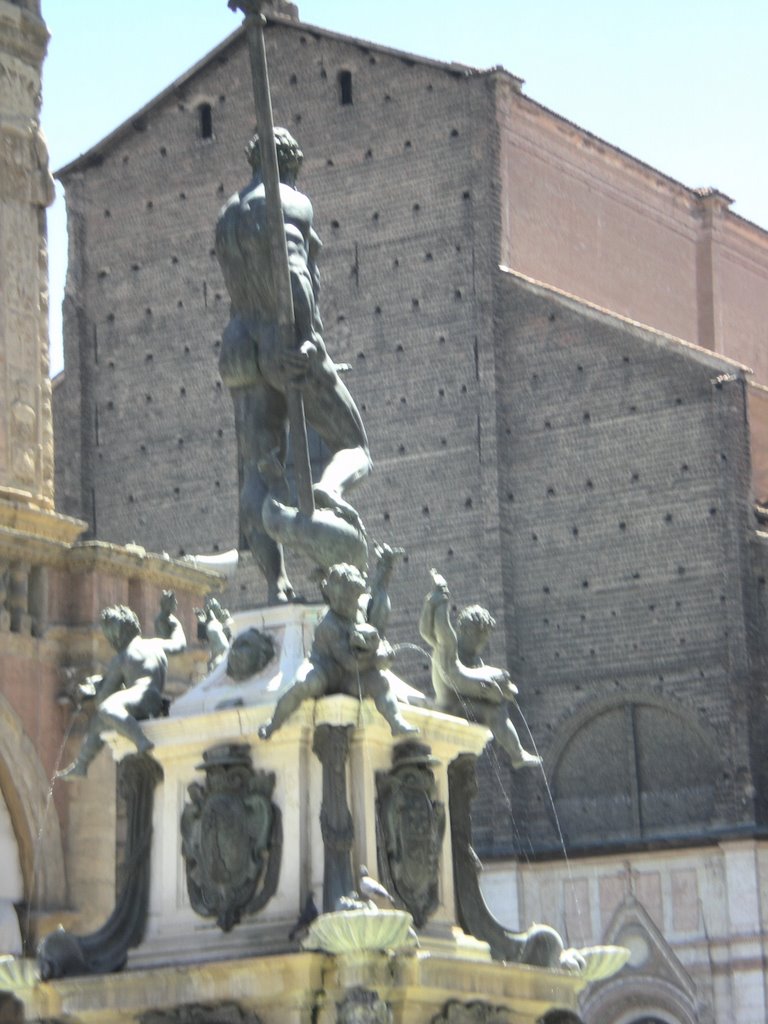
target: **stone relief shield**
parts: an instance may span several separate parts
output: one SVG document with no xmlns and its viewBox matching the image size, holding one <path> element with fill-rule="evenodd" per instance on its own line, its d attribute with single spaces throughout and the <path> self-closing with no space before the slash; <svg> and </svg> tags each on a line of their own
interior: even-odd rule
<svg viewBox="0 0 768 1024">
<path fill-rule="evenodd" d="M 393 767 L 388 773 L 377 773 L 378 818 L 381 835 L 379 845 L 379 871 L 383 882 L 396 898 L 411 914 L 417 927 L 424 924 L 439 902 L 438 879 L 440 853 L 445 827 L 445 807 L 436 797 L 436 785 L 431 766 L 437 763 L 428 746 L 415 740 L 398 744 L 393 753 Z"/>
<path fill-rule="evenodd" d="M 242 915 L 257 912 L 274 894 L 278 882 L 282 845 L 282 831 L 280 811 L 271 801 L 275 780 L 274 772 L 254 771 L 248 745 L 226 744 L 206 750 L 201 768 L 206 772 L 206 784 L 192 783 L 188 788 L 190 800 L 185 807 L 181 818 L 182 850 L 186 868 L 188 893 L 193 910 L 202 916 L 216 916 L 218 927 L 227 932 L 240 921 Z"/>
</svg>

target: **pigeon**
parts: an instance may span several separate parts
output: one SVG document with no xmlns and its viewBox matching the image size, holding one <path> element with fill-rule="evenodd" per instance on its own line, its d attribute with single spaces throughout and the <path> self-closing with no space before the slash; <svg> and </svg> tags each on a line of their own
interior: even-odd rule
<svg viewBox="0 0 768 1024">
<path fill-rule="evenodd" d="M 307 897 L 296 923 L 289 934 L 288 937 L 290 941 L 301 940 L 307 934 L 310 924 L 320 915 L 314 901 L 314 893 L 310 892 Z"/>
<path fill-rule="evenodd" d="M 394 899 L 384 886 L 375 879 L 369 875 L 366 865 L 360 865 L 360 883 L 359 890 L 360 894 L 364 899 L 373 901 L 378 906 L 383 903 L 394 906 Z"/>
</svg>

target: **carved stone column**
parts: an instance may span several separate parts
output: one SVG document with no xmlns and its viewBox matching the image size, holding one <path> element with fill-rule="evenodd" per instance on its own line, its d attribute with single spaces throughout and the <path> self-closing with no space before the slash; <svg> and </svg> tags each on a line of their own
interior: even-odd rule
<svg viewBox="0 0 768 1024">
<path fill-rule="evenodd" d="M 21 562 L 15 562 L 10 565 L 10 582 L 8 598 L 11 630 L 15 632 L 30 635 L 32 630 L 32 618 L 29 613 L 28 596 L 29 565 Z"/>
<path fill-rule="evenodd" d="M 348 895 L 356 887 L 351 865 L 351 853 L 354 837 L 353 819 L 348 802 L 346 775 L 346 764 L 349 752 L 351 726 L 337 726 L 322 724 L 315 729 L 313 750 L 321 762 L 323 770 L 323 792 L 321 812 L 321 829 L 324 846 L 323 912 L 334 911 L 338 898 Z"/>
<path fill-rule="evenodd" d="M 9 607 L 10 569 L 9 564 L 4 561 L 0 561 L 0 632 L 8 632 L 10 629 L 11 621 Z"/>
<path fill-rule="evenodd" d="M 48 153 L 40 130 L 41 70 L 49 36 L 36 3 L 11 3 L 0 0 L 0 280 L 4 283 L 0 305 L 0 497 L 51 511 L 53 507 L 53 444 L 50 383 L 48 375 L 48 306 L 46 208 L 53 200 L 53 183 L 48 168 Z"/>
</svg>

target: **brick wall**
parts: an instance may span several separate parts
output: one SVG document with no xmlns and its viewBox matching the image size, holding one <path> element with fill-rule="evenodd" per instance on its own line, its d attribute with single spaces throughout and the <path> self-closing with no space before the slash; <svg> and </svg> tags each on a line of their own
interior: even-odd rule
<svg viewBox="0 0 768 1024">
<path fill-rule="evenodd" d="M 754 807 L 738 788 L 750 770 L 748 734 L 752 623 L 757 621 L 746 592 L 753 587 L 747 547 L 752 532 L 744 379 L 720 379 L 729 367 L 703 353 L 571 301 L 509 273 L 500 275 L 497 335 L 499 375 L 499 464 L 503 570 L 509 665 L 521 688 L 520 702 L 542 752 L 555 792 L 575 801 L 573 777 L 583 773 L 584 816 L 590 797 L 628 791 L 634 783 L 640 820 L 613 830 L 604 811 L 604 839 L 682 832 L 691 824 L 685 788 L 708 781 L 708 823 L 715 828 L 750 819 Z M 547 795 L 533 773 L 511 780 L 501 765 L 502 782 L 521 794 L 520 803 L 505 814 L 505 798 L 488 786 L 485 811 L 494 823 L 494 851 L 559 841 Z M 667 800 L 666 822 L 653 825 L 652 803 Z M 579 751 L 579 728 L 594 726 L 593 742 Z M 628 770 L 625 728 L 633 730 L 634 764 Z M 570 844 L 589 841 L 578 822 Z M 625 721 L 618 709 L 630 709 L 635 721 Z"/>
</svg>

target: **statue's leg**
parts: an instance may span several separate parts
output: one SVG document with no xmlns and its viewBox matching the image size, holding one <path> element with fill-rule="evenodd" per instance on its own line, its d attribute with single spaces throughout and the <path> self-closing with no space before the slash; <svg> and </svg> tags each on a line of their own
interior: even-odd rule
<svg viewBox="0 0 768 1024">
<path fill-rule="evenodd" d="M 275 707 L 271 720 L 259 727 L 258 733 L 261 739 L 269 739 L 300 706 L 305 700 L 316 699 L 324 694 L 326 690 L 326 681 L 324 675 L 309 662 L 305 662 L 298 671 L 296 680 L 291 686 L 279 699 Z"/>
<path fill-rule="evenodd" d="M 268 486 L 256 469 L 244 473 L 244 481 L 240 496 L 240 526 L 244 538 L 267 583 L 267 599 L 269 606 L 291 601 L 294 596 L 294 591 L 287 574 L 285 563 L 283 546 L 275 541 L 264 530 L 262 515 L 263 503 L 269 492 Z"/>
<path fill-rule="evenodd" d="M 108 732 L 111 728 L 132 742 L 139 754 L 146 754 L 154 748 L 155 744 L 148 736 L 144 735 L 143 731 L 134 717 L 124 708 L 118 705 L 107 708 L 109 702 L 105 700 L 98 712 L 98 716 L 101 721 L 101 732 Z"/>
<path fill-rule="evenodd" d="M 139 753 L 146 753 L 155 747 L 152 742 L 144 733 L 138 721 L 160 716 L 162 709 L 162 694 L 153 683 L 150 675 L 139 679 L 129 688 L 120 690 L 106 698 L 100 706 L 97 713 L 102 734 L 107 731 L 114 730 L 134 744 Z"/>
<path fill-rule="evenodd" d="M 377 709 L 389 725 L 393 736 L 419 733 L 418 727 L 409 724 L 402 715 L 397 701 L 392 690 L 386 671 L 371 670 L 361 680 L 363 694 L 372 698 Z"/>
<path fill-rule="evenodd" d="M 275 542 L 265 531 L 262 514 L 264 501 L 270 491 L 270 485 L 260 471 L 259 463 L 275 453 L 280 464 L 284 466 L 286 447 L 287 427 L 285 397 L 260 378 L 245 387 L 232 389 L 238 445 L 241 482 L 239 508 L 241 533 L 261 570 L 267 583 L 269 605 L 290 601 L 295 595 L 286 572 L 282 545 Z"/>
<path fill-rule="evenodd" d="M 336 508 L 347 519 L 351 506 L 342 500 L 346 491 L 369 475 L 372 465 L 365 428 L 352 396 L 341 380 L 330 357 L 326 355 L 314 376 L 304 389 L 304 400 L 307 419 L 323 440 L 331 452 L 331 458 L 315 488 L 318 504 Z"/>
<path fill-rule="evenodd" d="M 100 737 L 100 723 L 97 712 L 90 721 L 89 727 L 77 757 L 75 761 L 66 768 L 58 772 L 56 778 L 72 779 L 85 777 L 90 764 L 101 750 L 104 744 Z"/>
<path fill-rule="evenodd" d="M 541 758 L 528 752 L 523 748 L 516 729 L 507 714 L 505 705 L 500 705 L 489 719 L 489 726 L 495 739 L 507 754 L 514 768 L 529 767 L 535 767 L 541 764 Z"/>
</svg>

